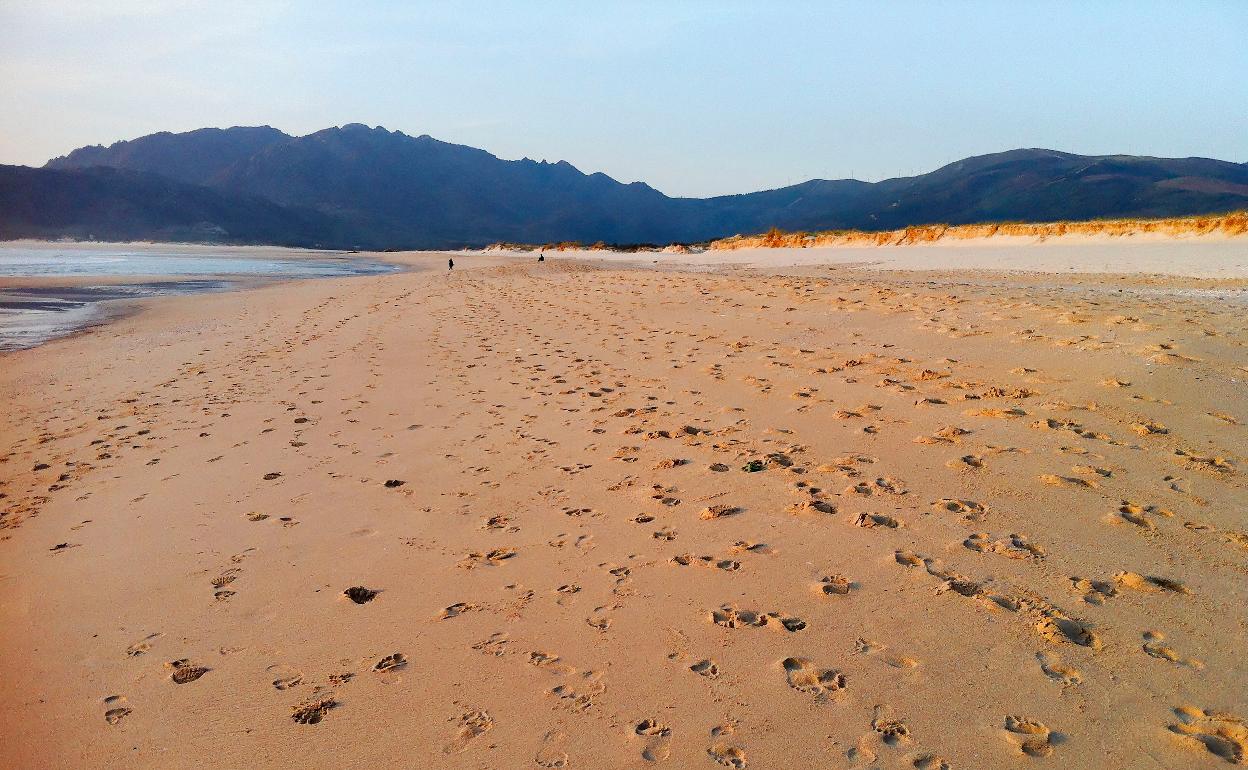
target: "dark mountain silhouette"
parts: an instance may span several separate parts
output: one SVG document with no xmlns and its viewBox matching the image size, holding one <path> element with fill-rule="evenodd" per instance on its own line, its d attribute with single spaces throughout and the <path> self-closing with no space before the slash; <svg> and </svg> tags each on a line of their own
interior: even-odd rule
<svg viewBox="0 0 1248 770">
<path fill-rule="evenodd" d="M 1248 207 L 1248 165 L 1196 158 L 1168 159 L 1132 156 L 1084 156 L 1042 149 L 1022 149 L 965 159 L 920 176 L 885 180 L 871 184 L 848 180 L 816 180 L 776 190 L 710 200 L 724 217 L 719 224 L 734 225 L 742 232 L 761 232 L 772 226 L 785 230 L 859 229 L 880 231 L 930 223 L 963 224 L 1008 221 L 1037 222 L 1122 217 L 1163 217 L 1222 212 Z"/>
<path fill-rule="evenodd" d="M 59 170 L 0 165 L 0 235 L 4 238 L 69 238 L 124 241 L 135 240 L 259 243 L 309 247 L 344 243 L 345 237 L 333 221 L 316 211 L 300 211 L 258 198 L 227 194 L 210 188 L 176 182 L 154 174 L 99 167 Z"/>
<path fill-rule="evenodd" d="M 322 131 L 270 147 L 220 173 L 214 183 L 224 190 L 262 196 L 283 204 L 310 206 L 359 225 L 369 237 L 392 243 L 441 245 L 482 244 L 494 241 L 599 240 L 616 241 L 669 240 L 681 234 L 673 217 L 673 200 L 642 183 L 624 185 L 603 174 L 585 175 L 566 162 L 504 161 L 482 150 L 355 124 Z"/>
<path fill-rule="evenodd" d="M 46 168 L 68 169 L 102 166 L 155 173 L 183 183 L 211 186 L 216 176 L 235 163 L 245 160 L 273 144 L 289 141 L 291 137 L 277 129 L 264 127 L 205 128 L 183 133 L 160 132 L 129 141 L 118 142 L 108 147 L 97 145 L 76 149 L 67 156 L 50 160 Z"/>
<path fill-rule="evenodd" d="M 671 198 L 642 183 L 623 184 L 601 173 L 585 174 L 566 162 L 507 161 L 477 149 L 354 123 L 295 138 L 270 127 L 199 130 L 180 134 L 161 133 L 103 147 L 86 147 L 51 161 L 39 173 L 103 167 L 158 175 L 187 188 L 175 188 L 189 210 L 176 212 L 167 202 L 144 208 L 141 223 L 113 222 L 112 231 L 152 231 L 142 237 L 169 237 L 167 231 L 184 231 L 188 222 L 215 224 L 219 239 L 376 248 L 478 246 L 497 241 L 536 243 L 567 240 L 642 243 L 690 242 L 764 230 L 889 229 L 918 224 L 1073 220 L 1108 217 L 1158 217 L 1221 212 L 1248 207 L 1248 165 L 1199 158 L 1173 159 L 1130 156 L 1083 156 L 1042 149 L 1024 149 L 964 159 L 927 174 L 872 183 L 849 180 L 815 180 L 774 190 L 704 199 Z M 92 212 L 95 229 L 102 228 L 104 212 L 129 216 L 125 207 L 85 205 L 89 195 L 121 196 L 137 207 L 134 179 L 120 175 L 111 181 L 129 180 L 126 190 L 105 190 L 100 174 L 59 178 L 62 190 L 81 183 L 77 207 Z M 21 224 L 7 213 L 0 216 L 0 235 L 10 236 Z M 81 232 L 84 224 L 62 217 L 66 235 Z M 228 222 L 210 217 L 214 209 L 224 218 L 231 200 L 237 204 Z M 34 177 L 19 177 L 3 184 L 29 184 Z M 303 225 L 303 233 L 284 228 Z M 245 215 L 254 207 L 254 223 Z"/>
</svg>

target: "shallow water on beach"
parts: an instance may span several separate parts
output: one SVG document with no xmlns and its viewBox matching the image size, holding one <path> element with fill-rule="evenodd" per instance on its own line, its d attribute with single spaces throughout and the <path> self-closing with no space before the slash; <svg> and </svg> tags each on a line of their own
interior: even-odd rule
<svg viewBox="0 0 1248 770">
<path fill-rule="evenodd" d="M 101 323 L 120 312 L 123 302 L 148 297 L 232 290 L 264 280 L 339 277 L 397 272 L 399 266 L 340 252 L 324 252 L 271 248 L 98 244 L 21 244 L 0 244 L 0 351 L 29 348 Z M 4 279 L 38 279 L 38 286 L 17 285 L 3 286 Z M 59 277 L 67 280 L 63 286 L 54 283 Z M 93 277 L 102 281 L 92 285 Z"/>
</svg>

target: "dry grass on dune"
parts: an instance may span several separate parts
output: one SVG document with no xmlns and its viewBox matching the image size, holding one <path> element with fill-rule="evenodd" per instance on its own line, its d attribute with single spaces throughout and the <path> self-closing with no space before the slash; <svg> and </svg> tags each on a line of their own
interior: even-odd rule
<svg viewBox="0 0 1248 770">
<path fill-rule="evenodd" d="M 764 235 L 736 236 L 711 242 L 708 248 L 718 250 L 749 248 L 803 248 L 844 245 L 851 246 L 876 246 L 909 245 L 947 240 L 962 240 L 1007 236 L 1035 238 L 1042 241 L 1050 238 L 1073 235 L 1102 235 L 1118 237 L 1154 234 L 1171 236 L 1208 235 L 1240 236 L 1248 234 L 1248 212 L 1240 211 L 1226 214 L 1149 220 L 1139 219 L 1115 219 L 1042 223 L 995 223 L 953 226 L 945 224 L 918 225 L 895 230 L 875 232 L 852 230 L 816 232 L 784 232 L 774 227 Z"/>
</svg>

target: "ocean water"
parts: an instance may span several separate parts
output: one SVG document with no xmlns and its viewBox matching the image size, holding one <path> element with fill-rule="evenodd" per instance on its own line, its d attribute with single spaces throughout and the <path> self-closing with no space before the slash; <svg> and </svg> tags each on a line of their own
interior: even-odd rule
<svg viewBox="0 0 1248 770">
<path fill-rule="evenodd" d="M 121 312 L 126 302 L 148 297 L 232 290 L 269 280 L 321 278 L 384 274 L 401 270 L 399 266 L 352 254 L 258 247 L 213 247 L 209 246 L 23 243 L 0 244 L 0 351 L 28 348 L 103 322 Z"/>
</svg>

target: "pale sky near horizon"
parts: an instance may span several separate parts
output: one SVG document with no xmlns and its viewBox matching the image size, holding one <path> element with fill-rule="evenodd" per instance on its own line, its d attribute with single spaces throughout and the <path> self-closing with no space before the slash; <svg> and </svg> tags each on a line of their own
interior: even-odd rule
<svg viewBox="0 0 1248 770">
<path fill-rule="evenodd" d="M 642 180 L 671 195 L 712 195 L 772 188 L 812 178 L 877 179 L 926 172 L 958 158 L 1019 147 L 1043 147 L 1087 154 L 1121 153 L 1248 160 L 1248 0 L 1185 2 L 787 2 L 484 3 L 123 0 L 0 0 L 0 163 L 36 165 L 79 146 L 205 126 L 270 125 L 296 135 L 355 121 L 486 149 L 503 158 L 565 159 L 585 172 L 602 171 L 624 182 Z"/>
</svg>

